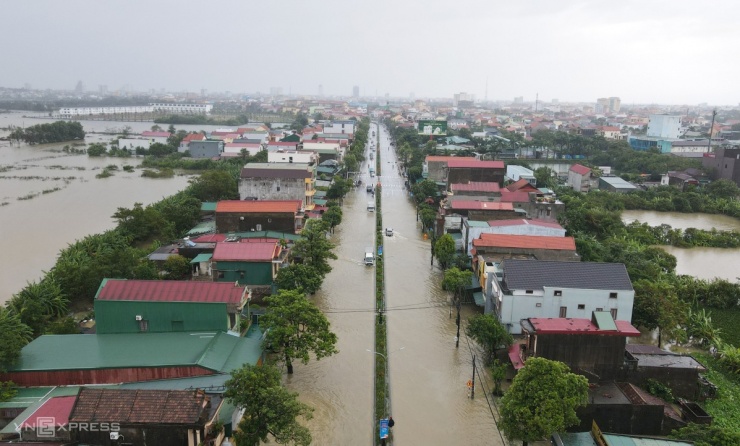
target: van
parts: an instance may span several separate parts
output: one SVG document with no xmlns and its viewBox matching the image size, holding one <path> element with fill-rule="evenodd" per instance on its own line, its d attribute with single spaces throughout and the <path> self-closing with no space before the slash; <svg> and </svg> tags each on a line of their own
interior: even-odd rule
<svg viewBox="0 0 740 446">
<path fill-rule="evenodd" d="M 372 201 L 368 201 L 367 208 L 368 211 L 370 212 L 374 212 L 375 210 L 375 202 L 373 199 Z"/>
<path fill-rule="evenodd" d="M 370 248 L 366 248 L 364 260 L 364 264 L 367 266 L 373 266 L 374 264 L 374 256 L 373 252 Z"/>
</svg>

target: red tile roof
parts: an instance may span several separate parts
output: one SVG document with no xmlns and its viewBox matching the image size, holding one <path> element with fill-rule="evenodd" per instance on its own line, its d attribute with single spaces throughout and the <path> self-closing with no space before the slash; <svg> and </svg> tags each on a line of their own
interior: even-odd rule
<svg viewBox="0 0 740 446">
<path fill-rule="evenodd" d="M 518 191 L 525 191 L 540 192 L 537 188 L 533 186 L 525 179 L 521 179 L 507 186 L 506 185 L 506 189 L 513 192 Z"/>
<path fill-rule="evenodd" d="M 507 189 L 503 189 L 501 192 L 501 201 L 511 203 L 525 203 L 530 201 L 529 192 L 523 191 L 516 191 L 512 192 Z"/>
<path fill-rule="evenodd" d="M 37 426 L 37 421 L 44 418 L 53 420 L 54 427 L 57 428 L 67 425 L 77 397 L 75 396 L 67 396 L 65 397 L 57 397 L 49 399 L 36 409 L 37 410 L 23 422 L 20 427 L 26 429 L 35 429 L 38 427 L 44 427 L 44 425 Z M 51 431 L 51 426 L 47 426 Z"/>
<path fill-rule="evenodd" d="M 575 239 L 572 237 L 541 236 L 523 235 L 497 234 L 483 233 L 479 239 L 476 239 L 472 241 L 474 247 L 486 247 L 509 248 L 559 250 L 576 251 Z"/>
<path fill-rule="evenodd" d="M 275 141 L 272 141 L 268 142 L 269 147 L 270 146 L 290 146 L 295 147 L 300 143 L 298 142 L 291 142 Z"/>
<path fill-rule="evenodd" d="M 189 134 L 183 138 L 182 142 L 186 142 L 195 141 L 205 140 L 205 135 L 204 135 L 200 133 L 196 133 L 192 134 Z"/>
<path fill-rule="evenodd" d="M 495 182 L 470 182 L 465 184 L 461 183 L 456 183 L 451 185 L 451 191 L 469 191 L 492 192 L 499 192 L 500 188 L 499 184 Z"/>
<path fill-rule="evenodd" d="M 497 169 L 504 169 L 504 161 L 483 161 L 472 159 L 474 160 L 467 160 L 458 158 L 447 162 L 449 168 L 474 168 Z"/>
<path fill-rule="evenodd" d="M 535 219 L 509 219 L 507 220 L 494 220 L 488 221 L 489 227 L 501 227 L 506 226 L 527 225 L 531 225 L 554 228 L 559 229 L 564 229 L 562 226 L 556 223 L 543 220 Z"/>
<path fill-rule="evenodd" d="M 120 423 L 123 425 L 142 424 L 202 425 L 202 418 L 209 399 L 202 390 L 160 390 L 83 388 L 80 392 L 70 418 L 74 422 Z"/>
<path fill-rule="evenodd" d="M 211 303 L 220 302 L 234 304 L 240 304 L 246 287 L 235 287 L 233 283 L 188 281 L 142 280 L 108 279 L 99 291 L 96 300 L 121 301 L 146 301 L 169 302 L 207 302 Z"/>
<path fill-rule="evenodd" d="M 583 334 L 606 335 L 613 335 L 633 337 L 640 336 L 640 332 L 627 321 L 618 320 L 614 321 L 618 330 L 602 330 L 589 319 L 561 318 L 528 318 L 529 321 L 535 329 L 537 334 L 572 334 L 576 333 Z"/>
<path fill-rule="evenodd" d="M 243 213 L 297 213 L 301 208 L 302 200 L 266 200 L 250 201 L 226 200 L 217 202 L 216 213 L 222 212 Z"/>
<path fill-rule="evenodd" d="M 521 356 L 521 348 L 522 344 L 514 343 L 509 347 L 508 351 L 508 355 L 513 366 L 516 371 L 524 367 L 524 362 Z"/>
<path fill-rule="evenodd" d="M 164 132 L 164 131 L 159 132 L 151 131 L 145 131 L 140 135 L 148 137 L 169 137 L 172 135 L 168 132 Z"/>
<path fill-rule="evenodd" d="M 456 200 L 458 201 L 454 201 L 450 204 L 450 208 L 454 210 L 490 210 L 513 211 L 513 207 L 512 203 L 493 202 L 461 200 Z"/>
<path fill-rule="evenodd" d="M 240 243 L 226 242 L 221 243 L 217 243 L 212 259 L 214 261 L 237 261 L 270 262 L 277 257 L 281 249 L 279 243 L 274 242 Z"/>
<path fill-rule="evenodd" d="M 569 170 L 579 174 L 582 175 L 586 175 L 591 173 L 591 169 L 585 166 L 579 164 L 575 164 L 571 166 Z"/>
<path fill-rule="evenodd" d="M 428 155 L 425 160 L 427 163 L 430 162 L 448 162 L 451 160 L 474 160 L 478 161 L 473 157 L 467 157 L 445 156 L 436 156 Z"/>
</svg>

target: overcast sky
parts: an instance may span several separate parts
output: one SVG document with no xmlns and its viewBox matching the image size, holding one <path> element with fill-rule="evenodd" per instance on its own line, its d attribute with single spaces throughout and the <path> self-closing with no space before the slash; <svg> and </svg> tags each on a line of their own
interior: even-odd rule
<svg viewBox="0 0 740 446">
<path fill-rule="evenodd" d="M 2 0 L 0 86 L 71 89 L 81 80 L 88 91 L 104 84 L 110 92 L 128 85 L 131 90 L 208 91 L 269 92 L 270 87 L 282 87 L 285 93 L 318 94 L 320 84 L 326 95 L 351 95 L 353 85 L 359 85 L 361 96 L 450 97 L 457 92 L 468 92 L 482 98 L 495 99 L 512 100 L 516 95 L 532 102 L 538 92 L 540 101 L 595 101 L 597 97 L 619 96 L 624 104 L 640 103 L 737 105 L 740 101 L 740 61 L 738 57 L 740 1 L 630 0 L 533 0 L 504 2 L 496 0 L 261 0 Z"/>
</svg>

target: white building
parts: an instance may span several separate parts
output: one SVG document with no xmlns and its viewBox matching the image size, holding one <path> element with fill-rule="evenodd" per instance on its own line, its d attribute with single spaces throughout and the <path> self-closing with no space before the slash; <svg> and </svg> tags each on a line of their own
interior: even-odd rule
<svg viewBox="0 0 740 446">
<path fill-rule="evenodd" d="M 536 187 L 536 179 L 532 170 L 518 165 L 506 165 L 506 177 L 511 180 L 515 182 L 523 178 L 527 180 L 531 185 Z"/>
<path fill-rule="evenodd" d="M 681 136 L 681 117 L 674 115 L 655 114 L 653 115 L 649 115 L 649 119 L 646 137 L 677 139 Z"/>
<path fill-rule="evenodd" d="M 473 241 L 481 237 L 481 234 L 497 234 L 520 235 L 536 236 L 565 237 L 566 230 L 557 223 L 549 221 L 534 219 L 508 219 L 502 220 L 480 221 L 468 220 L 466 217 L 462 222 L 462 243 L 465 244 L 466 253 L 472 256 Z"/>
<path fill-rule="evenodd" d="M 355 134 L 355 129 L 356 121 L 352 120 L 347 120 L 343 121 L 333 121 L 330 123 L 324 125 L 323 133 L 328 134 L 334 133 L 335 134 Z"/>
<path fill-rule="evenodd" d="M 314 164 L 318 164 L 318 156 L 315 152 L 307 151 L 297 151 L 277 150 L 279 151 L 268 152 L 268 163 L 295 163 Z"/>
<path fill-rule="evenodd" d="M 64 107 L 59 110 L 60 117 L 70 118 L 84 116 L 119 114 L 132 114 L 143 113 L 164 112 L 176 114 L 210 114 L 213 106 L 210 104 L 191 104 L 169 103 L 159 103 L 155 104 L 150 104 L 146 106 L 128 106 L 120 107 L 116 106 L 104 107 Z"/>
<path fill-rule="evenodd" d="M 209 114 L 214 106 L 211 104 L 197 104 L 175 103 L 152 103 L 150 105 L 155 112 L 165 112 L 179 114 Z"/>
<path fill-rule="evenodd" d="M 135 150 L 136 148 L 140 148 L 148 150 L 153 142 L 149 139 L 135 138 L 119 138 L 118 142 L 118 146 L 120 149 Z"/>
<path fill-rule="evenodd" d="M 625 266 L 621 263 L 571 262 L 507 259 L 501 263 L 498 272 L 489 272 L 485 287 L 486 311 L 497 315 L 502 322 L 512 334 L 521 334 L 520 320 L 534 317 L 549 318 L 589 318 L 593 311 L 609 311 L 615 320 L 631 321 L 635 294 Z"/>
</svg>

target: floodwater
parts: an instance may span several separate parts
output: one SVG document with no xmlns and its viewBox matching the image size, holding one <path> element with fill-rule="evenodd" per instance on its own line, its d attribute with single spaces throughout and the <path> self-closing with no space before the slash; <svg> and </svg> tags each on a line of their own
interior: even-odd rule
<svg viewBox="0 0 740 446">
<path fill-rule="evenodd" d="M 65 143 L 30 146 L 23 144 L 19 146 L 0 140 L 0 229 L 3 235 L 3 253 L 5 260 L 0 271 L 0 304 L 25 287 L 27 282 L 38 280 L 54 265 L 59 251 L 75 241 L 89 235 L 103 232 L 116 226 L 112 216 L 119 207 L 130 208 L 137 202 L 147 205 L 178 192 L 187 186 L 189 176 L 158 179 L 142 178 L 139 168 L 130 173 L 122 170 L 125 165 L 138 166 L 142 158 L 92 158 L 85 155 L 65 153 L 61 151 Z M 21 113 L 0 114 L 0 127 L 30 125 L 53 121 L 23 118 Z M 121 127 L 130 123 L 93 121 L 82 124 L 86 131 L 103 131 L 110 127 Z M 111 163 L 120 167 L 111 177 L 99 179 L 94 177 Z M 95 134 L 88 136 L 85 142 L 107 142 L 112 136 Z M 141 127 L 138 131 L 149 129 L 153 123 L 134 123 Z M 0 130 L 0 137 L 8 133 Z"/>
<path fill-rule="evenodd" d="M 688 275 L 707 280 L 717 277 L 735 282 L 740 276 L 740 270 L 738 266 L 740 262 L 740 248 L 733 248 L 729 249 L 697 247 L 691 248 L 679 248 L 671 246 L 660 246 L 665 250 L 677 258 L 677 273 Z M 622 212 L 622 219 L 627 223 L 634 221 L 645 222 L 652 226 L 667 224 L 674 228 L 686 229 L 691 227 L 708 230 L 715 228 L 719 230 L 731 230 L 740 231 L 740 220 L 728 216 L 715 214 L 663 212 L 630 210 Z"/>
<path fill-rule="evenodd" d="M 430 265 L 430 243 L 422 239 L 413 207 L 403 186 L 403 181 L 389 160 L 392 154 L 388 149 L 388 135 L 384 130 L 381 137 L 382 175 L 371 180 L 382 184 L 384 225 L 394 229 L 393 237 L 383 236 L 386 278 L 387 311 L 391 412 L 395 420 L 394 443 L 407 445 L 482 444 L 502 444 L 481 385 L 477 386 L 476 398 L 471 400 L 467 395 L 466 382 L 472 375 L 471 351 L 477 351 L 461 332 L 460 348 L 455 348 L 456 320 L 450 314 L 448 294 L 440 289 L 441 273 L 438 267 Z M 343 221 L 333 236 L 338 257 L 319 292 L 311 298 L 325 312 L 338 339 L 339 354 L 306 365 L 296 364 L 294 375 L 286 378 L 287 386 L 300 394 L 300 399 L 315 408 L 314 418 L 306 423 L 316 445 L 372 445 L 379 421 L 374 419 L 374 269 L 361 264 L 365 249 L 374 245 L 375 214 L 367 211 L 367 201 L 373 198 L 364 190 L 368 180 L 367 165 L 362 165 L 362 186 L 350 192 L 344 200 Z M 461 313 L 463 321 L 475 311 L 472 307 L 464 306 Z"/>
</svg>

